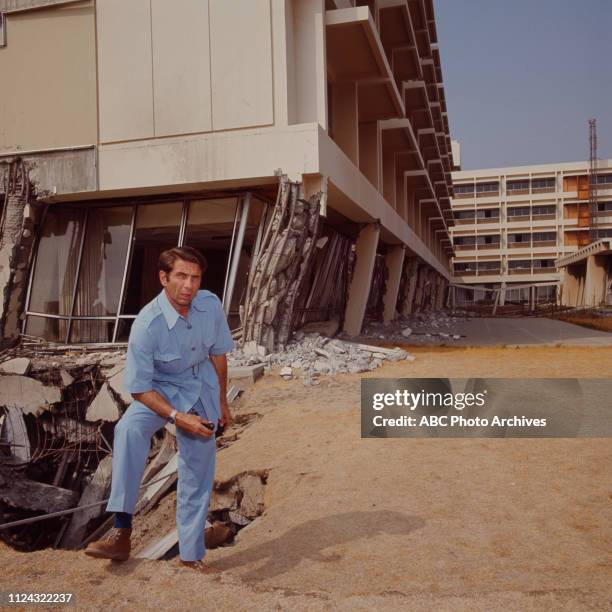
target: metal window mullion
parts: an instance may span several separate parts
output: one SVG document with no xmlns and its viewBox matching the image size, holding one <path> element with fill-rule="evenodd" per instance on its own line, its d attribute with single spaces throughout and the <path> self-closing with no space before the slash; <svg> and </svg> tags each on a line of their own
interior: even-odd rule
<svg viewBox="0 0 612 612">
<path fill-rule="evenodd" d="M 41 240 L 40 232 L 38 232 L 35 250 L 31 265 L 26 296 L 25 305 L 25 312 L 26 316 L 24 316 L 22 324 L 22 334 L 25 333 L 27 322 L 27 317 L 29 309 L 34 274 L 38 258 L 38 252 Z M 47 205 L 42 213 L 39 227 L 42 231 L 46 218 L 49 205 Z"/>
<path fill-rule="evenodd" d="M 226 268 L 222 299 L 222 303 L 225 310 L 225 302 L 229 277 L 230 276 L 231 264 L 233 260 L 234 246 L 237 230 L 238 221 L 239 215 L 241 218 L 244 201 L 244 196 L 242 195 L 237 198 L 232 234 L 232 235 Z"/>
<path fill-rule="evenodd" d="M 230 310 L 237 272 L 245 234 L 248 221 L 248 217 L 251 199 L 251 193 L 247 192 L 243 199 L 242 203 L 241 218 L 235 245 L 232 254 L 231 266 L 228 269 L 228 275 L 227 288 L 224 292 L 223 304 L 225 313 L 228 314 Z"/>
<path fill-rule="evenodd" d="M 123 307 L 123 303 L 125 292 L 128 272 L 131 261 L 131 257 L 133 252 L 133 244 L 135 229 L 136 217 L 138 209 L 138 205 L 133 205 L 133 213 L 131 223 L 130 232 L 123 275 L 119 302 L 115 319 L 115 324 L 111 342 L 115 344 L 119 323 L 119 314 Z"/>
<path fill-rule="evenodd" d="M 72 317 L 74 316 L 74 312 L 76 301 L 77 290 L 79 284 L 83 253 L 88 224 L 89 213 L 89 209 L 86 209 L 85 214 L 85 218 L 83 226 L 83 230 L 79 252 L 76 273 L 69 318 L 68 323 L 65 341 L 68 345 L 72 327 Z"/>
<path fill-rule="evenodd" d="M 181 247 L 183 246 L 186 232 L 186 227 L 190 205 L 191 205 L 191 200 L 184 200 L 183 203 L 181 217 L 179 232 L 178 242 L 178 246 Z"/>
</svg>

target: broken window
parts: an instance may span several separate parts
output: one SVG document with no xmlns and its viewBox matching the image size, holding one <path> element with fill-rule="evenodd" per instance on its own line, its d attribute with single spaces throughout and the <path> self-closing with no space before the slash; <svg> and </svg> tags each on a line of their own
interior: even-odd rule
<svg viewBox="0 0 612 612">
<path fill-rule="evenodd" d="M 35 336 L 40 336 L 52 341 L 63 342 L 66 338 L 68 319 L 72 313 L 72 302 L 85 221 L 85 211 L 52 207 L 46 213 L 38 247 L 30 294 L 29 312 L 53 315 L 53 319 L 33 316 L 28 317 L 26 333 Z"/>
<path fill-rule="evenodd" d="M 203 277 L 202 286 L 222 298 L 233 328 L 239 325 L 239 306 L 244 297 L 248 277 L 267 222 L 267 203 L 248 194 L 224 198 L 186 200 L 84 208 L 50 207 L 45 216 L 31 278 L 25 333 L 56 342 L 89 343 L 127 342 L 133 321 L 138 311 L 161 291 L 157 269 L 159 253 L 175 246 L 189 245 L 201 251 L 208 261 L 208 268 Z"/>
<path fill-rule="evenodd" d="M 74 316 L 105 317 L 117 314 L 121 293 L 123 276 L 129 243 L 129 238 L 134 209 L 130 206 L 95 208 L 88 210 L 86 222 L 86 230 L 74 308 Z M 82 320 L 73 323 L 70 341 L 75 343 L 96 342 L 112 342 L 115 324 L 115 317 L 106 319 Z"/>
</svg>

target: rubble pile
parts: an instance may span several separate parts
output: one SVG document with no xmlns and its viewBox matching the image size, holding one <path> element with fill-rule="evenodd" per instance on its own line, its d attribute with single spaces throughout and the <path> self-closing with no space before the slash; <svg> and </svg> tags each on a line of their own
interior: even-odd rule
<svg viewBox="0 0 612 612">
<path fill-rule="evenodd" d="M 69 510 L 78 506 L 89 506 L 106 499 L 110 491 L 111 473 L 111 457 L 114 427 L 132 399 L 123 386 L 126 350 L 87 351 L 75 347 L 26 344 L 0 354 L 0 523 L 29 520 L 47 512 Z M 0 530 L 0 537 L 13 547 L 27 551 L 47 547 L 80 548 L 103 534 L 113 523 L 105 514 L 103 502 L 80 511 L 57 518 L 31 522 L 12 528 Z M 143 481 L 144 485 L 137 510 L 146 513 L 155 508 L 161 499 L 175 488 L 177 477 L 177 454 L 175 433 L 169 425 L 154 436 Z M 244 421 L 217 439 L 218 448 L 224 448 L 237 439 L 241 430 L 257 415 L 244 415 Z M 215 539 L 222 533 L 234 533 L 246 523 L 234 523 L 228 513 L 224 528 L 216 516 Z M 233 385 L 228 392 L 228 401 L 235 399 L 241 391 Z M 252 520 L 256 516 L 249 510 L 248 518 Z"/>
<path fill-rule="evenodd" d="M 318 375 L 333 375 L 341 373 L 359 373 L 374 370 L 382 366 L 384 360 L 395 361 L 406 360 L 411 361 L 416 358 L 401 348 L 390 348 L 354 343 L 337 338 L 331 339 L 316 333 L 306 333 L 299 331 L 293 334 L 292 342 L 284 347 L 283 351 L 267 354 L 265 348 L 251 343 L 245 343 L 244 347 L 235 351 L 229 355 L 230 366 L 245 366 L 263 363 L 268 371 L 271 367 L 281 367 L 280 374 L 283 378 L 290 379 L 300 373 L 305 384 L 316 384 Z"/>
<path fill-rule="evenodd" d="M 377 321 L 367 321 L 364 325 L 362 335 L 366 337 L 381 339 L 390 342 L 417 344 L 450 344 L 462 338 L 461 334 L 455 333 L 455 327 L 458 322 L 474 316 L 474 312 L 456 311 L 417 312 L 407 316 L 401 316 L 388 325 Z"/>
</svg>

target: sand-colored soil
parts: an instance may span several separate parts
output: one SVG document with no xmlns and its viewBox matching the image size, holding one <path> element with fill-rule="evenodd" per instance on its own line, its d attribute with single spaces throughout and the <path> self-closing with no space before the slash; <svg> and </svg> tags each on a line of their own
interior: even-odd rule
<svg viewBox="0 0 612 612">
<path fill-rule="evenodd" d="M 206 561 L 226 571 L 220 579 L 201 577 L 170 562 L 130 562 L 120 565 L 87 558 L 81 553 L 48 550 L 25 555 L 2 547 L 0 561 L 0 589 L 73 591 L 79 607 L 90 609 L 126 608 L 344 610 L 609 610 L 612 596 L 612 446 L 607 439 L 514 440 L 502 439 L 360 439 L 359 376 L 340 376 L 307 388 L 298 380 L 284 382 L 272 373 L 253 386 L 240 403 L 240 412 L 258 412 L 264 417 L 253 422 L 236 442 L 219 453 L 217 478 L 224 479 L 244 470 L 269 468 L 265 514 L 241 532 L 234 546 L 210 551 Z M 416 361 L 389 364 L 367 376 L 608 377 L 612 371 L 612 348 L 525 348 L 517 349 L 415 349 Z"/>
</svg>

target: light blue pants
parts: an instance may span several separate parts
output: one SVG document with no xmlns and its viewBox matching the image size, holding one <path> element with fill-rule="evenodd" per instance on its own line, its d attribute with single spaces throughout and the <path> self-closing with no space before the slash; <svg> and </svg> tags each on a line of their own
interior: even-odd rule
<svg viewBox="0 0 612 612">
<path fill-rule="evenodd" d="M 177 428 L 178 458 L 178 474 L 176 522 L 178 530 L 180 558 L 185 561 L 195 561 L 203 559 L 205 555 L 204 532 L 211 492 L 214 480 L 216 451 L 215 434 L 208 438 L 191 435 Z M 139 401 L 133 401 L 115 427 L 112 467 L 112 478 L 111 493 L 107 508 L 107 512 L 123 512 L 133 514 L 139 494 L 139 489 L 150 447 L 151 436 L 167 422 Z M 197 413 L 204 414 L 202 406 L 196 405 Z"/>
</svg>

